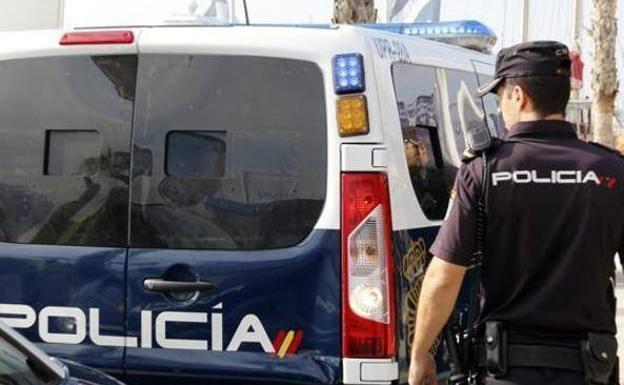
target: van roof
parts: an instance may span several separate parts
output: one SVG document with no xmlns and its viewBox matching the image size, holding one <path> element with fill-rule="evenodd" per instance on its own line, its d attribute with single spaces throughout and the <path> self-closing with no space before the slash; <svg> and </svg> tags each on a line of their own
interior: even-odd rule
<svg viewBox="0 0 624 385">
<path fill-rule="evenodd" d="M 105 26 L 79 27 L 75 30 L 111 29 L 138 28 L 142 29 L 147 28 L 232 28 L 236 29 L 241 28 L 264 28 L 287 29 L 297 29 L 328 30 L 340 31 L 345 28 L 356 28 L 365 31 L 371 30 L 370 25 L 356 24 L 349 25 L 343 24 L 319 24 L 315 23 L 289 24 L 266 24 L 261 23 L 257 24 L 174 24 L 152 25 L 138 25 L 116 26 Z M 407 39 L 414 38 L 421 41 L 432 41 L 428 39 L 411 35 L 405 35 L 386 31 L 382 29 L 372 28 L 375 31 Z M 442 42 L 446 46 L 457 48 L 471 52 L 478 52 L 478 51 L 467 49 L 458 45 L 455 45 Z"/>
<path fill-rule="evenodd" d="M 301 46 L 301 41 L 314 43 L 316 49 L 322 48 L 331 51 L 343 51 L 356 50 L 364 45 L 365 40 L 384 39 L 391 42 L 399 42 L 408 50 L 410 60 L 395 60 L 398 58 L 389 58 L 395 61 L 422 62 L 449 68 L 455 67 L 453 58 L 457 58 L 461 61 L 471 60 L 493 65 L 494 60 L 493 56 L 457 46 L 413 36 L 405 35 L 353 25 L 316 24 L 250 25 L 174 25 L 140 26 L 119 26 L 84 28 L 78 28 L 73 31 L 98 30 L 133 30 L 138 39 L 142 31 L 166 40 L 168 35 L 173 35 L 171 30 L 176 30 L 179 34 L 194 33 L 201 31 L 210 31 L 216 45 L 232 42 L 239 46 L 243 44 L 250 46 L 273 46 L 283 50 L 310 49 Z M 39 30 L 35 31 L 1 32 L 0 35 L 5 43 L 0 48 L 0 59 L 12 50 L 36 50 L 57 45 L 64 31 L 60 30 Z M 255 39 L 248 39 L 251 33 Z"/>
</svg>

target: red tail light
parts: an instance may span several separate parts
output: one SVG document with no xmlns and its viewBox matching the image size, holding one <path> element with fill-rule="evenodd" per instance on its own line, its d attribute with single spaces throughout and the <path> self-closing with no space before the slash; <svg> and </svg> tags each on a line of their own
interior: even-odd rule
<svg viewBox="0 0 624 385">
<path fill-rule="evenodd" d="M 389 358 L 396 355 L 396 335 L 394 293 L 394 268 L 391 241 L 391 222 L 387 176 L 380 173 L 347 173 L 342 175 L 342 274 L 343 356 L 349 358 Z"/>
<path fill-rule="evenodd" d="M 60 41 L 60 45 L 80 45 L 103 44 L 130 44 L 134 42 L 134 35 L 132 31 L 79 31 L 77 32 L 70 32 L 63 35 Z"/>
</svg>

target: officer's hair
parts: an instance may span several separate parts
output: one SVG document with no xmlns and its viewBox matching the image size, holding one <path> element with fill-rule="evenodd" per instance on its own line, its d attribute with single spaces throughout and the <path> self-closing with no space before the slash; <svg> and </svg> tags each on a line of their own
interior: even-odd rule
<svg viewBox="0 0 624 385">
<path fill-rule="evenodd" d="M 505 87 L 519 86 L 526 92 L 532 101 L 533 107 L 536 113 L 542 117 L 554 114 L 564 114 L 569 100 L 571 88 L 569 77 L 565 76 L 536 76 L 512 78 L 505 79 Z"/>
</svg>

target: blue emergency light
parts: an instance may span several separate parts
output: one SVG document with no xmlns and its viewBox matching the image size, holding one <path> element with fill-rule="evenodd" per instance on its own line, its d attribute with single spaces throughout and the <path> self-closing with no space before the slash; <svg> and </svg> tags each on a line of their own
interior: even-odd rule
<svg viewBox="0 0 624 385">
<path fill-rule="evenodd" d="M 358 24 L 362 27 L 381 30 L 405 35 L 414 36 L 461 46 L 477 50 L 483 52 L 489 52 L 496 43 L 497 39 L 496 34 L 488 27 L 483 23 L 473 20 L 467 20 L 463 21 L 456 21 L 429 23 L 396 23 L 374 24 Z"/>
<path fill-rule="evenodd" d="M 355 53 L 343 54 L 335 56 L 333 60 L 334 84 L 336 94 L 342 94 L 359 93 L 365 91 L 365 86 L 364 69 L 362 55 Z"/>
</svg>

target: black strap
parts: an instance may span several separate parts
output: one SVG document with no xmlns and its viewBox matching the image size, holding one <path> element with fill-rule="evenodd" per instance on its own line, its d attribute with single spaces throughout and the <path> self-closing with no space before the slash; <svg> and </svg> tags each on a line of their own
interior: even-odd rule
<svg viewBox="0 0 624 385">
<path fill-rule="evenodd" d="M 508 345 L 508 358 L 507 367 L 538 367 L 576 371 L 583 372 L 583 367 L 579 349 L 562 347 L 539 345 Z M 486 362 L 485 347 L 480 345 L 479 352 L 479 367 L 486 367 Z"/>
</svg>

